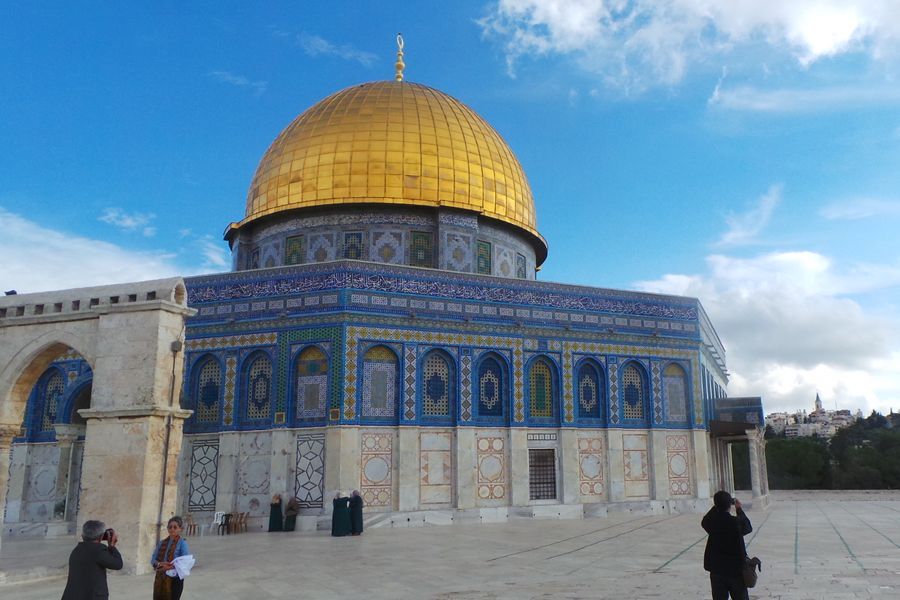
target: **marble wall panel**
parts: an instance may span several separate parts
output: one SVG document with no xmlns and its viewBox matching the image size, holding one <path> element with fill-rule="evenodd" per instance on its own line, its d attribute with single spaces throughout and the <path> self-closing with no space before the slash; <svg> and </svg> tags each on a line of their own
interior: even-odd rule
<svg viewBox="0 0 900 600">
<path fill-rule="evenodd" d="M 263 433 L 255 432 L 241 435 L 239 444 L 237 494 L 237 512 L 249 512 L 251 516 L 268 516 L 271 499 L 270 492 L 271 449 L 272 445 L 271 434 L 267 432 Z"/>
<path fill-rule="evenodd" d="M 499 504 L 505 504 L 508 497 L 508 461 L 507 442 L 506 437 L 496 432 L 488 432 L 476 433 L 476 460 L 477 464 L 476 477 L 476 498 L 479 505 L 484 506 L 495 506 Z"/>
<path fill-rule="evenodd" d="M 59 448 L 54 444 L 37 444 L 29 446 L 28 450 L 29 456 L 24 489 L 25 493 L 22 511 L 23 520 L 31 522 L 45 522 L 53 519 L 58 470 Z"/>
<path fill-rule="evenodd" d="M 687 434 L 671 434 L 666 437 L 667 460 L 668 468 L 669 491 L 672 496 L 692 496 L 692 490 L 690 468 L 690 452 Z"/>
<path fill-rule="evenodd" d="M 579 485 L 582 501 L 596 501 L 605 497 L 604 476 L 605 465 L 604 450 L 604 439 L 598 435 L 591 434 L 578 436 Z"/>
<path fill-rule="evenodd" d="M 191 447 L 188 499 L 188 512 L 215 511 L 215 506 L 219 448 L 218 439 L 212 440 L 192 440 Z"/>
<path fill-rule="evenodd" d="M 452 504 L 454 475 L 452 465 L 452 432 L 421 432 L 420 437 L 420 503 L 423 507 L 430 506 L 448 506 Z"/>
<path fill-rule="evenodd" d="M 392 510 L 393 506 L 394 471 L 393 458 L 394 433 L 361 433 L 360 477 L 361 485 L 360 490 L 365 504 L 368 508 Z"/>
<path fill-rule="evenodd" d="M 325 468 L 325 432 L 320 432 L 298 434 L 297 439 L 295 481 L 295 494 L 302 508 L 319 508 L 323 506 Z"/>
<path fill-rule="evenodd" d="M 623 434 L 624 483 L 626 500 L 645 500 L 650 498 L 650 472 L 647 434 Z"/>
</svg>

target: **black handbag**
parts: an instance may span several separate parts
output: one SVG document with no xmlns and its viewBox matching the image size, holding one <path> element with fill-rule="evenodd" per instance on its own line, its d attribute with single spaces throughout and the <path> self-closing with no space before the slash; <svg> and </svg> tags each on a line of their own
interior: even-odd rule
<svg viewBox="0 0 900 600">
<path fill-rule="evenodd" d="M 747 557 L 744 560 L 742 571 L 743 579 L 744 583 L 747 588 L 754 588 L 758 580 L 757 568 L 761 574 L 762 568 L 762 564 L 760 559 L 756 557 L 751 558 Z"/>
</svg>

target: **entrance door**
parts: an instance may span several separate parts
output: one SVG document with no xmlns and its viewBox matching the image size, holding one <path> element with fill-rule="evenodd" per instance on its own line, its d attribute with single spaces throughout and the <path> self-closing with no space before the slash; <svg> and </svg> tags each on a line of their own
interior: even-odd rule
<svg viewBox="0 0 900 600">
<path fill-rule="evenodd" d="M 555 453 L 555 449 L 529 449 L 529 484 L 530 500 L 557 500 Z"/>
</svg>

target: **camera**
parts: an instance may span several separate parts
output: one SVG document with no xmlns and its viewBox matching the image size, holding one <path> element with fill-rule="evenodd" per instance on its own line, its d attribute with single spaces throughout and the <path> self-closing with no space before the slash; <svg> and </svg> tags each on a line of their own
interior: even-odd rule
<svg viewBox="0 0 900 600">
<path fill-rule="evenodd" d="M 100 539 L 100 541 L 112 542 L 115 533 L 113 528 L 109 528 L 105 530 Z"/>
<path fill-rule="evenodd" d="M 733 497 L 732 496 L 730 504 L 733 505 L 735 504 L 735 500 L 737 500 Z"/>
</svg>

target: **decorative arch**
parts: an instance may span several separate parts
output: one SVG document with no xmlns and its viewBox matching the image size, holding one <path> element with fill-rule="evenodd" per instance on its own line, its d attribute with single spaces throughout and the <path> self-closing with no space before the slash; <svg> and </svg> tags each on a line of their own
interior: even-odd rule
<svg viewBox="0 0 900 600">
<path fill-rule="evenodd" d="M 90 407 L 90 396 L 92 391 L 93 381 L 93 371 L 88 371 L 80 376 L 69 384 L 69 387 L 62 401 L 59 412 L 60 416 L 59 422 L 69 424 L 84 424 L 85 420 L 77 413 L 78 410 Z"/>
<path fill-rule="evenodd" d="M 65 393 L 66 383 L 66 373 L 60 368 L 51 364 L 39 377 L 33 389 L 29 399 L 26 420 L 27 437 L 31 441 L 52 439 L 54 432 L 54 424 L 58 422 L 63 397 Z"/>
<path fill-rule="evenodd" d="M 426 353 L 420 361 L 419 374 L 421 372 L 419 396 L 421 403 L 418 412 L 424 422 L 438 422 L 442 424 L 451 424 L 455 421 L 457 402 L 456 365 L 454 360 L 448 352 L 438 349 L 433 349 Z"/>
<path fill-rule="evenodd" d="M 579 422 L 600 423 L 605 421 L 607 408 L 606 387 L 606 380 L 603 368 L 595 359 L 583 359 L 576 364 L 575 377 L 576 415 Z"/>
<path fill-rule="evenodd" d="M 509 386 L 508 363 L 502 356 L 494 352 L 488 352 L 479 357 L 474 370 L 475 378 L 474 384 L 475 394 L 476 420 L 493 424 L 507 424 L 509 420 Z"/>
<path fill-rule="evenodd" d="M 690 388 L 687 373 L 679 363 L 671 362 L 663 368 L 662 383 L 662 390 L 668 423 L 685 424 L 690 421 L 690 403 L 689 392 Z"/>
<path fill-rule="evenodd" d="M 626 423 L 646 425 L 649 421 L 649 393 L 647 372 L 643 365 L 637 361 L 631 360 L 622 365 L 619 378 L 622 404 L 622 417 Z"/>
<path fill-rule="evenodd" d="M 364 420 L 398 423 L 400 398 L 399 389 L 400 376 L 399 369 L 399 359 L 396 353 L 388 346 L 379 344 L 371 346 L 363 355 L 362 368 L 361 410 L 360 417 Z"/>
<path fill-rule="evenodd" d="M 546 355 L 540 355 L 531 359 L 526 367 L 526 394 L 528 410 L 528 415 L 531 421 L 540 422 L 558 421 L 560 412 L 559 407 L 559 381 L 558 370 L 555 363 Z"/>
<path fill-rule="evenodd" d="M 262 350 L 256 350 L 246 358 L 241 370 L 242 375 L 241 392 L 240 423 L 246 425 L 259 425 L 269 423 L 271 418 L 272 400 L 273 363 L 269 354 Z"/>
<path fill-rule="evenodd" d="M 328 402 L 328 375 L 329 363 L 327 353 L 320 347 L 316 345 L 309 345 L 299 351 L 294 362 L 294 382 L 295 418 L 299 421 L 320 420 L 325 419 Z"/>
</svg>

